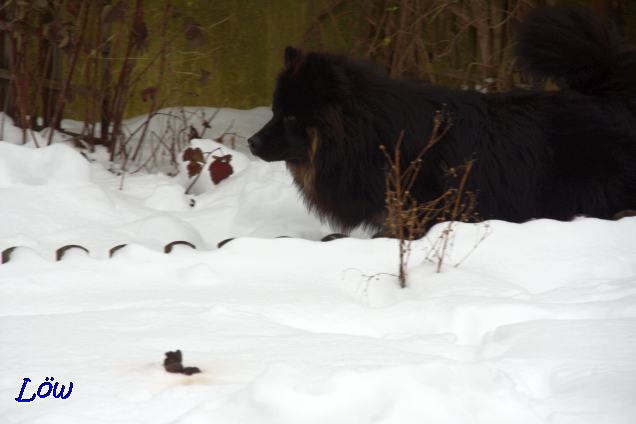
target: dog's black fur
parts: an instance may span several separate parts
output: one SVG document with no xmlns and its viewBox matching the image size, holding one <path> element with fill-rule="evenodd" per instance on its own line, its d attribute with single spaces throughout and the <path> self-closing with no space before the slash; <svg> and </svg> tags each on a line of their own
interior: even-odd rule
<svg viewBox="0 0 636 424">
<path fill-rule="evenodd" d="M 371 64 L 336 55 L 317 53 L 304 54 L 290 47 L 285 50 L 285 66 L 278 78 L 273 99 L 273 119 L 248 141 L 252 152 L 266 161 L 285 161 L 309 207 L 341 229 L 348 230 L 359 225 L 382 228 L 385 212 L 385 176 L 387 161 L 378 146 L 385 145 L 390 152 L 403 131 L 401 154 L 406 165 L 419 153 L 430 137 L 436 111 L 445 110 L 452 118 L 452 123 L 443 136 L 426 155 L 412 194 L 422 202 L 435 198 L 445 191 L 444 168 L 462 165 L 468 160 L 475 158 L 467 189 L 477 193 L 477 212 L 481 218 L 521 222 L 534 218 L 570 219 L 577 215 L 608 218 L 625 209 L 636 209 L 636 52 L 624 46 L 612 28 L 590 13 L 577 10 L 543 9 L 532 13 L 521 26 L 518 37 L 518 57 L 525 70 L 537 76 L 554 79 L 562 88 L 557 91 L 516 91 L 494 94 L 455 90 L 407 80 L 392 79 Z"/>
</svg>

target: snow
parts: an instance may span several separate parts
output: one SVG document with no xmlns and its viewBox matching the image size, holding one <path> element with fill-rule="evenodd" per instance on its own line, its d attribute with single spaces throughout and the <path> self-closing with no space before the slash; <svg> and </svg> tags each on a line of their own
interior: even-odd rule
<svg viewBox="0 0 636 424">
<path fill-rule="evenodd" d="M 409 288 L 400 289 L 394 276 L 398 264 L 395 240 L 371 239 L 361 230 L 351 238 L 320 242 L 332 230 L 307 213 L 282 163 L 264 163 L 247 154 L 242 138 L 236 149 L 206 139 L 192 140 L 192 146 L 233 156 L 234 174 L 216 186 L 204 174 L 186 196 L 189 181 L 182 171 L 174 177 L 159 173 L 125 175 L 123 190 L 118 190 L 122 179 L 102 159 L 91 162 L 66 144 L 58 142 L 48 147 L 21 146 L 22 134 L 5 121 L 5 141 L 0 143 L 0 251 L 18 245 L 0 271 L 0 423 L 287 423 L 586 424 L 634 424 L 636 412 L 636 217 L 613 221 L 583 218 L 568 222 L 541 220 L 523 223 L 458 224 L 441 274 L 428 258 L 446 224 L 437 225 L 425 239 L 412 243 Z M 247 136 L 268 118 L 262 107 L 254 111 L 225 110 L 216 117 Z M 68 399 L 36 398 L 31 402 L 16 402 L 25 377 L 30 379 L 22 399 L 29 399 L 47 377 L 74 389 Z M 182 349 L 185 366 L 198 366 L 203 372 L 190 376 L 165 373 L 162 364 L 165 351 Z M 56 249 L 74 243 L 90 250 L 68 249 L 62 261 L 55 261 Z M 181 244 L 165 255 L 164 245 L 177 240 L 193 243 L 197 250 Z M 215 244 L 232 236 L 237 238 L 218 250 Z M 110 258 L 110 248 L 127 243 Z"/>
</svg>

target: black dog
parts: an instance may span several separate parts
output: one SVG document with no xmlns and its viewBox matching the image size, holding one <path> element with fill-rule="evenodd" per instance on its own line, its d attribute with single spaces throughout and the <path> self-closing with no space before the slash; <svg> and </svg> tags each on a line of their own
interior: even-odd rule
<svg viewBox="0 0 636 424">
<path fill-rule="evenodd" d="M 590 13 L 575 10 L 543 9 L 532 13 L 521 26 L 518 37 L 518 54 L 521 65 L 534 75 L 554 79 L 562 89 L 558 91 L 517 91 L 495 94 L 454 90 L 406 80 L 392 79 L 371 64 L 336 55 L 316 53 L 304 54 L 289 46 L 285 51 L 285 65 L 278 78 L 273 98 L 273 119 L 248 141 L 252 153 L 267 161 L 285 161 L 309 207 L 344 231 L 362 224 L 377 229 L 382 228 L 385 215 L 385 175 L 388 162 L 378 146 L 385 145 L 390 152 L 402 133 L 401 155 L 405 165 L 417 156 L 431 135 L 436 111 L 445 110 L 453 117 L 452 124 L 437 143 L 425 154 L 418 178 L 411 192 L 422 203 L 438 196 L 447 188 L 443 168 L 461 165 L 474 158 L 475 162 L 469 177 L 468 189 L 477 193 L 477 212 L 481 218 L 521 222 L 534 218 L 572 219 L 576 214 L 609 219 L 620 211 L 636 208 L 636 52 L 625 48 L 612 28 Z"/>
</svg>

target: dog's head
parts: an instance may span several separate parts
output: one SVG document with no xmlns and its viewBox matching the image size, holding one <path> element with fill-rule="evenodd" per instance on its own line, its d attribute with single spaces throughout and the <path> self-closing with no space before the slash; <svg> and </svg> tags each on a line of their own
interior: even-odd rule
<svg viewBox="0 0 636 424">
<path fill-rule="evenodd" d="M 342 110 L 345 103 L 349 101 L 352 95 L 352 72 L 346 58 L 335 55 L 316 53 L 305 54 L 296 48 L 286 47 L 284 55 L 284 66 L 277 79 L 272 105 L 273 117 L 265 126 L 248 140 L 250 149 L 253 154 L 267 161 L 286 161 L 292 164 L 302 164 L 310 161 L 317 148 L 317 144 L 326 138 L 335 137 L 324 137 L 324 131 L 334 134 L 343 134 Z"/>
</svg>

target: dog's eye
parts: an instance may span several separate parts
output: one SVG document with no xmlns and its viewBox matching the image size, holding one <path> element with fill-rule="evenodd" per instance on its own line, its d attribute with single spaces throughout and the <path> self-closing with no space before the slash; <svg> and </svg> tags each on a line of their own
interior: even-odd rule
<svg viewBox="0 0 636 424">
<path fill-rule="evenodd" d="M 287 123 L 294 123 L 296 120 L 296 116 L 292 115 L 288 115 L 284 117 L 284 121 Z"/>
</svg>

